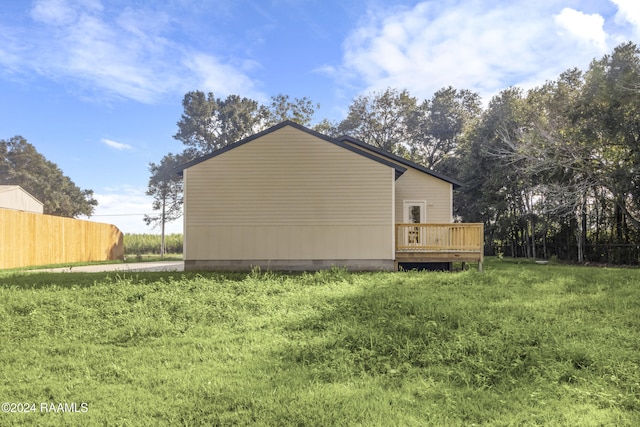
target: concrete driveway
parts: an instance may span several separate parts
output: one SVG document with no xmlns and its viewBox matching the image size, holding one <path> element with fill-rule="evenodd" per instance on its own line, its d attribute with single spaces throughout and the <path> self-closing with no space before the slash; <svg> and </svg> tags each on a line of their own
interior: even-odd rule
<svg viewBox="0 0 640 427">
<path fill-rule="evenodd" d="M 180 261 L 160 261 L 158 262 L 124 263 L 116 264 L 106 264 L 83 266 L 78 266 L 57 268 L 47 269 L 31 270 L 31 272 L 83 272 L 87 273 L 102 272 L 120 272 L 140 272 L 163 271 L 184 271 L 184 262 Z"/>
</svg>

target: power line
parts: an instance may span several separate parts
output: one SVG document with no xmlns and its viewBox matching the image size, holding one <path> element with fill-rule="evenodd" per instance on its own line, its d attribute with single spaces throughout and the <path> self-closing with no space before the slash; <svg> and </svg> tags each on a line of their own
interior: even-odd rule
<svg viewBox="0 0 640 427">
<path fill-rule="evenodd" d="M 131 213 L 127 214 L 102 214 L 90 215 L 93 217 L 100 217 L 119 216 L 137 216 L 150 215 L 154 215 L 151 213 Z"/>
</svg>

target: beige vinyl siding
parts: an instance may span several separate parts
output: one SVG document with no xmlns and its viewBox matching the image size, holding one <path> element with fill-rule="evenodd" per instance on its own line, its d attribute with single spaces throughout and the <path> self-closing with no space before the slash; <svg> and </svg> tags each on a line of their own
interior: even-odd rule
<svg viewBox="0 0 640 427">
<path fill-rule="evenodd" d="M 403 201 L 413 201 L 422 200 L 426 201 L 426 223 L 448 223 L 452 222 L 452 184 L 409 167 L 406 172 L 396 181 L 396 218 L 399 223 L 404 221 L 403 206 Z"/>
<path fill-rule="evenodd" d="M 184 170 L 185 186 L 185 260 L 201 260 L 370 259 L 393 259 L 393 195 L 394 169 L 289 126 L 280 129 Z"/>
<path fill-rule="evenodd" d="M 407 167 L 406 172 L 396 181 L 395 192 L 395 219 L 398 224 L 404 222 L 403 201 L 426 201 L 426 223 L 449 223 L 453 221 L 453 185 L 450 183 L 390 159 L 384 158 L 401 166 Z M 374 152 L 358 146 L 354 144 L 349 144 L 371 154 L 380 156 Z"/>
<path fill-rule="evenodd" d="M 390 226 L 299 226 L 187 226 L 188 242 L 186 247 L 185 260 L 314 260 L 331 259 L 338 260 L 361 259 L 392 259 L 390 231 Z"/>
<path fill-rule="evenodd" d="M 39 201 L 21 187 L 16 185 L 0 185 L 0 208 L 11 209 L 15 210 L 43 214 L 43 203 Z"/>
</svg>

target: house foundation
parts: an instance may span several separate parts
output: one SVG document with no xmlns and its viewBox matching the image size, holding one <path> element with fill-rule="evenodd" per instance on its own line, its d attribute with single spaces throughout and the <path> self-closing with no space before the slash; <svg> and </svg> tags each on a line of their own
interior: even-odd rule
<svg viewBox="0 0 640 427">
<path fill-rule="evenodd" d="M 341 268 L 345 268 L 351 271 L 394 271 L 395 267 L 394 260 L 374 259 L 351 259 L 347 260 L 185 260 L 185 271 L 245 271 L 257 267 L 266 271 L 314 271 L 330 269 L 334 267 Z"/>
</svg>

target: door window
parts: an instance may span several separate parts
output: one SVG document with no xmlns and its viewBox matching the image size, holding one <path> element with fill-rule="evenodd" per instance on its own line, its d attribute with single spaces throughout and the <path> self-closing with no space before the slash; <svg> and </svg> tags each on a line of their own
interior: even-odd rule
<svg viewBox="0 0 640 427">
<path fill-rule="evenodd" d="M 411 224 L 418 224 L 426 222 L 426 201 L 404 201 L 404 222 Z M 407 244 L 412 245 L 419 245 L 423 240 L 420 227 L 406 227 L 404 239 Z"/>
<path fill-rule="evenodd" d="M 404 201 L 404 223 L 426 223 L 426 201 Z"/>
</svg>

